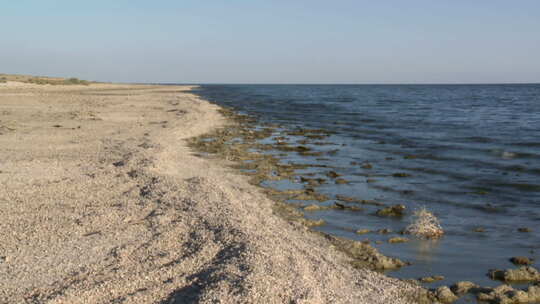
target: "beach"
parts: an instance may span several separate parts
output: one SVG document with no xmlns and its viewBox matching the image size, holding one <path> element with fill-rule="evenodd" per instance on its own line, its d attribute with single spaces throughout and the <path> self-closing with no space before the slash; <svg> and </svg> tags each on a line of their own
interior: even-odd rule
<svg viewBox="0 0 540 304">
<path fill-rule="evenodd" d="M 219 130 L 226 130 L 231 121 L 222 114 L 221 108 L 190 93 L 191 86 L 124 85 L 120 84 L 48 85 L 8 82 L 0 86 L 0 302 L 5 303 L 412 303 L 426 291 L 412 284 L 351 264 L 351 258 L 305 225 L 276 215 L 274 202 L 259 188 L 249 183 L 249 178 L 230 167 L 232 161 L 211 157 L 202 157 L 187 144 L 189 139 Z"/>
</svg>

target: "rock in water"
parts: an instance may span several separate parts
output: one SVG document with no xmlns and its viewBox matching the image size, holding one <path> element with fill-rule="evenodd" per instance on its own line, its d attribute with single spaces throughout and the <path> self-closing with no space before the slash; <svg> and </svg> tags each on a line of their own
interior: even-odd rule
<svg viewBox="0 0 540 304">
<path fill-rule="evenodd" d="M 326 175 L 331 178 L 336 178 L 340 176 L 340 174 L 339 174 L 334 171 L 329 171 Z"/>
<path fill-rule="evenodd" d="M 317 211 L 326 210 L 330 208 L 313 204 L 308 206 L 307 206 L 302 209 L 305 211 Z"/>
<path fill-rule="evenodd" d="M 411 175 L 407 173 L 395 173 L 391 176 L 396 177 L 403 178 L 408 177 L 412 176 Z"/>
<path fill-rule="evenodd" d="M 485 292 L 481 292 L 477 294 L 477 299 L 480 301 L 490 303 L 513 304 L 521 304 L 538 303 L 540 300 L 540 286 L 537 285 L 531 286 L 524 290 L 515 289 L 508 285 L 502 285 L 495 288 Z"/>
<path fill-rule="evenodd" d="M 342 178 L 337 178 L 335 181 L 336 184 L 348 184 L 348 181 Z"/>
<path fill-rule="evenodd" d="M 504 284 L 506 285 L 501 285 L 493 289 L 489 292 L 485 293 L 484 292 L 480 293 L 477 294 L 477 300 L 482 301 L 490 303 L 513 303 L 508 301 L 510 301 L 510 300 L 507 296 L 508 293 L 512 293 L 514 290 L 511 286 Z"/>
<path fill-rule="evenodd" d="M 369 163 L 364 163 L 362 166 L 363 169 L 371 169 L 374 167 Z"/>
<path fill-rule="evenodd" d="M 404 205 L 398 204 L 399 205 L 395 205 L 378 210 L 376 214 L 380 216 L 390 216 L 399 217 L 404 215 L 404 212 L 406 208 Z"/>
<path fill-rule="evenodd" d="M 526 257 L 520 256 L 516 256 L 518 257 L 512 257 L 510 260 L 513 264 L 518 265 L 530 265 L 532 264 L 532 260 Z"/>
<path fill-rule="evenodd" d="M 408 264 L 398 259 L 384 256 L 375 248 L 368 244 L 352 240 L 341 238 L 328 235 L 324 235 L 331 243 L 342 251 L 346 253 L 349 257 L 353 258 L 352 265 L 359 268 L 364 268 L 366 267 L 373 270 L 384 270 L 397 269 Z"/>
<path fill-rule="evenodd" d="M 367 229 L 359 229 L 361 230 L 357 230 L 356 233 L 361 235 L 362 234 L 366 234 L 371 232 L 371 230 Z"/>
<path fill-rule="evenodd" d="M 387 228 L 385 228 L 377 230 L 377 233 L 382 234 L 388 234 L 393 232 L 392 230 Z"/>
<path fill-rule="evenodd" d="M 523 266 L 516 269 L 498 270 L 499 269 L 490 270 L 488 275 L 495 280 L 499 280 L 507 282 L 521 281 L 522 282 L 530 281 L 531 282 L 540 281 L 540 274 L 536 268 L 529 266 Z"/>
<path fill-rule="evenodd" d="M 444 278 L 446 277 L 438 275 L 440 276 L 435 275 L 437 276 L 424 277 L 419 279 L 420 282 L 425 283 L 432 283 L 437 281 L 444 280 Z"/>
<path fill-rule="evenodd" d="M 472 282 L 468 281 L 460 281 L 451 286 L 451 289 L 455 294 L 460 295 L 464 294 L 470 291 L 471 289 L 480 287 L 478 285 Z"/>
<path fill-rule="evenodd" d="M 393 237 L 388 240 L 388 243 L 404 243 L 409 241 L 409 239 L 408 238 L 400 237 Z"/>
<path fill-rule="evenodd" d="M 458 297 L 446 286 L 440 286 L 442 287 L 437 288 L 434 293 L 437 299 L 442 303 L 452 303 L 458 300 Z"/>
</svg>

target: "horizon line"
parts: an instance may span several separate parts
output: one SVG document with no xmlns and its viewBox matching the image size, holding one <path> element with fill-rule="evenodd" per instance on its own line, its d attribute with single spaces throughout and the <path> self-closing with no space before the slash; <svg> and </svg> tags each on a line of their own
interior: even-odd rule
<svg viewBox="0 0 540 304">
<path fill-rule="evenodd" d="M 334 83 L 330 82 L 326 83 L 320 82 L 308 83 L 310 82 L 305 83 L 297 82 L 299 83 L 261 82 L 133 82 L 136 84 L 148 84 L 171 85 L 540 85 L 540 82 L 473 82 L 467 83 L 455 82 L 443 82 L 439 83 L 435 82 L 432 83 L 428 82 L 413 82 L 409 83 L 405 82 L 385 83 L 348 83 L 350 82 L 338 83 L 339 82 Z"/>
</svg>

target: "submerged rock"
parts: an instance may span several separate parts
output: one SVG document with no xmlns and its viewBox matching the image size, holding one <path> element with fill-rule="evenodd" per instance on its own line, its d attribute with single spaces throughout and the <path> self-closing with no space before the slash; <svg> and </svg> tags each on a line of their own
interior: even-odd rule
<svg viewBox="0 0 540 304">
<path fill-rule="evenodd" d="M 360 229 L 356 231 L 356 234 L 363 235 L 361 234 L 366 234 L 371 232 L 371 230 L 367 229 Z"/>
<path fill-rule="evenodd" d="M 367 200 L 351 197 L 346 196 L 342 195 L 336 195 L 336 199 L 345 202 L 354 203 L 358 203 L 366 205 L 385 206 L 385 204 L 374 200 Z"/>
<path fill-rule="evenodd" d="M 274 145 L 272 145 L 272 149 L 273 148 L 280 151 L 287 152 L 296 152 L 301 153 L 311 151 L 312 149 L 308 147 L 301 145 L 295 146 L 291 146 L 288 142 L 280 141 L 276 141 Z"/>
<path fill-rule="evenodd" d="M 418 157 L 415 155 L 406 155 L 402 158 L 407 159 L 415 159 Z"/>
<path fill-rule="evenodd" d="M 378 210 L 376 214 L 380 216 L 390 216 L 399 217 L 404 215 L 404 212 L 406 208 L 404 205 L 398 204 L 400 205 L 395 205 L 391 206 Z"/>
<path fill-rule="evenodd" d="M 394 232 L 390 229 L 386 228 L 382 229 L 380 229 L 376 231 L 380 234 L 388 234 Z"/>
<path fill-rule="evenodd" d="M 373 168 L 372 164 L 368 163 L 365 163 L 360 166 L 364 169 L 371 169 Z"/>
<path fill-rule="evenodd" d="M 336 202 L 335 201 L 333 208 L 335 209 L 342 210 L 357 211 L 361 211 L 364 209 L 359 207 L 353 206 L 349 206 Z"/>
<path fill-rule="evenodd" d="M 332 133 L 330 131 L 319 129 L 308 129 L 298 128 L 298 129 L 291 131 L 287 132 L 287 135 L 294 136 L 304 136 L 309 137 L 305 135 L 319 135 L 328 136 Z"/>
<path fill-rule="evenodd" d="M 342 195 L 336 195 L 336 199 L 344 202 L 359 202 L 362 200 L 352 197 L 350 197 Z"/>
<path fill-rule="evenodd" d="M 350 183 L 346 180 L 342 178 L 337 178 L 335 181 L 336 184 L 347 184 Z"/>
<path fill-rule="evenodd" d="M 402 243 L 409 242 L 409 239 L 408 238 L 400 237 L 393 237 L 388 240 L 388 243 Z"/>
<path fill-rule="evenodd" d="M 326 173 L 326 177 L 327 176 L 331 178 L 336 178 L 340 176 L 341 176 L 341 175 L 334 171 L 330 171 Z"/>
<path fill-rule="evenodd" d="M 490 270 L 488 274 L 491 279 L 495 280 L 499 280 L 507 282 L 522 281 L 520 282 L 530 281 L 534 282 L 536 281 L 540 281 L 540 274 L 536 268 L 529 266 L 523 266 L 516 269 L 499 270 L 499 269 Z"/>
<path fill-rule="evenodd" d="M 329 136 L 325 134 L 324 135 L 314 134 L 309 134 L 304 136 L 307 137 L 305 138 L 320 140 L 324 139 Z"/>
<path fill-rule="evenodd" d="M 395 173 L 391 176 L 401 178 L 410 177 L 411 175 L 407 173 Z"/>
<path fill-rule="evenodd" d="M 317 220 L 307 219 L 303 216 L 305 215 L 295 207 L 290 204 L 287 204 L 282 202 L 276 201 L 277 202 L 273 205 L 273 209 L 276 214 L 289 221 L 296 222 L 301 224 L 307 227 L 312 227 L 325 225 L 327 223 L 321 219 Z"/>
<path fill-rule="evenodd" d="M 329 155 L 336 155 L 339 151 L 339 149 L 335 149 L 325 152 Z"/>
<path fill-rule="evenodd" d="M 420 282 L 425 283 L 432 283 L 436 281 L 444 280 L 446 278 L 443 276 L 432 276 L 428 277 L 424 277 L 419 279 Z"/>
<path fill-rule="evenodd" d="M 325 221 L 321 219 L 317 220 L 312 220 L 303 218 L 303 219 L 300 220 L 301 223 L 308 227 L 312 227 L 321 226 L 325 225 L 327 223 Z"/>
<path fill-rule="evenodd" d="M 273 139 L 276 141 L 286 141 L 291 140 L 287 137 L 283 136 L 278 136 Z"/>
<path fill-rule="evenodd" d="M 316 205 L 317 204 L 314 204 L 307 206 L 302 209 L 305 211 L 318 211 L 331 209 L 329 207 Z"/>
<path fill-rule="evenodd" d="M 516 256 L 518 257 L 512 257 L 509 261 L 516 265 L 529 265 L 533 264 L 533 261 L 529 258 L 521 256 Z"/>
<path fill-rule="evenodd" d="M 478 190 L 480 191 L 473 192 L 473 194 L 482 195 L 487 195 L 489 192 L 482 190 Z"/>
<path fill-rule="evenodd" d="M 532 232 L 532 229 L 527 227 L 520 227 L 522 228 L 518 228 L 518 232 Z"/>
<path fill-rule="evenodd" d="M 300 200 L 304 200 L 308 201 L 311 200 L 320 201 L 320 202 L 328 200 L 328 198 L 326 195 L 316 192 L 314 189 L 310 188 L 306 188 L 308 189 L 300 190 L 288 190 L 284 191 L 272 190 L 271 192 L 276 193 L 274 194 L 279 195 L 287 197 L 291 199 Z"/>
<path fill-rule="evenodd" d="M 370 205 L 381 206 L 385 206 L 385 204 L 380 202 L 378 202 L 374 200 L 364 200 L 360 201 L 361 204 Z"/>
<path fill-rule="evenodd" d="M 325 237 L 335 246 L 354 260 L 350 263 L 355 267 L 362 268 L 368 268 L 374 270 L 387 270 L 400 268 L 408 264 L 396 258 L 393 258 L 382 255 L 377 249 L 366 243 L 337 237 L 324 234 Z"/>
<path fill-rule="evenodd" d="M 485 229 L 482 227 L 478 227 L 473 230 L 475 232 L 485 232 Z"/>
<path fill-rule="evenodd" d="M 325 183 L 326 181 L 326 179 L 322 178 L 308 178 L 301 176 L 300 178 L 300 182 L 309 184 L 311 186 L 319 186 Z"/>
<path fill-rule="evenodd" d="M 303 156 L 320 156 L 324 153 L 322 152 L 312 152 L 306 151 L 302 151 L 298 153 Z"/>
</svg>

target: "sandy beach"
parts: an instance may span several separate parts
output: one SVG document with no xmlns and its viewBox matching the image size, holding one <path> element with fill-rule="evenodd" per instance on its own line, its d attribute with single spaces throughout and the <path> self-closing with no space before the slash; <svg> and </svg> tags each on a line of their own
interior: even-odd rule
<svg viewBox="0 0 540 304">
<path fill-rule="evenodd" d="M 227 126 L 228 120 L 219 112 L 219 108 L 189 93 L 190 86 L 162 86 L 107 84 L 75 85 L 43 85 L 9 82 L 0 84 L 0 274 L 0 303 L 413 303 L 413 296 L 420 288 L 370 270 L 353 268 L 348 262 L 349 258 L 303 225 L 287 221 L 273 213 L 271 200 L 258 188 L 248 183 L 248 178 L 228 167 L 225 160 L 198 157 L 188 146 L 186 140 Z"/>
</svg>

